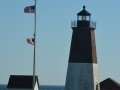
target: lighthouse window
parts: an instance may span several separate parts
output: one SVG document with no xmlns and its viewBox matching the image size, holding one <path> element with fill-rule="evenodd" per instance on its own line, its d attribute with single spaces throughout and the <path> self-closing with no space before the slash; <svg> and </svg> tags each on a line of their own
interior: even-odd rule
<svg viewBox="0 0 120 90">
<path fill-rule="evenodd" d="M 82 16 L 82 20 L 85 20 L 86 22 L 87 18 L 86 16 Z"/>
</svg>

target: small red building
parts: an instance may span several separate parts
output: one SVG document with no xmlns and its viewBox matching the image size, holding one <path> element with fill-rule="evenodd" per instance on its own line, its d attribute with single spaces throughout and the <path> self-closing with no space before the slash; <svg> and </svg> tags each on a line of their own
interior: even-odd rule
<svg viewBox="0 0 120 90">
<path fill-rule="evenodd" d="M 119 83 L 114 80 L 110 78 L 108 78 L 106 79 L 101 82 L 100 83 L 100 90 L 120 90 L 120 83 Z"/>
</svg>

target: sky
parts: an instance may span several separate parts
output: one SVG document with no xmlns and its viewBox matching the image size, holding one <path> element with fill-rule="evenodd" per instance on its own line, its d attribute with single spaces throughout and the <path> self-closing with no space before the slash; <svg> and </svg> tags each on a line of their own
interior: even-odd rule
<svg viewBox="0 0 120 90">
<path fill-rule="evenodd" d="M 99 80 L 101 81 L 107 78 L 111 78 L 119 82 L 120 82 L 120 69 L 119 71 L 120 65 L 120 39 L 120 10 L 119 12 L 120 4 L 119 6 L 120 1 L 116 0 L 116 2 L 113 0 L 37 0 L 37 25 L 36 58 L 36 73 L 39 79 L 40 85 L 63 85 L 65 84 L 68 61 L 71 41 L 72 33 L 71 25 L 71 21 L 77 19 L 77 13 L 82 10 L 84 4 L 86 6 L 86 10 L 90 12 L 92 15 L 91 17 L 94 22 L 95 20 L 97 24 L 95 32 L 96 41 L 97 55 L 98 64 L 99 72 Z M 26 38 L 33 38 L 34 18 L 34 14 L 30 14 L 24 13 L 24 8 L 27 6 L 34 5 L 34 0 L 1 0 L 0 3 L 0 12 L 1 10 L 0 19 L 0 74 L 0 84 L 7 84 L 9 79 L 9 75 L 32 75 L 33 52 L 33 46 L 26 43 Z"/>
</svg>

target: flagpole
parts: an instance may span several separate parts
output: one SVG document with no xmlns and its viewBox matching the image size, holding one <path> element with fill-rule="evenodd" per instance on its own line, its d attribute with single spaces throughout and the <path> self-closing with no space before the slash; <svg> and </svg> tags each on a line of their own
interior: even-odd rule
<svg viewBox="0 0 120 90">
<path fill-rule="evenodd" d="M 35 8 L 34 21 L 34 49 L 33 62 L 33 90 L 34 90 L 35 82 L 36 70 L 36 0 L 35 1 Z"/>
</svg>

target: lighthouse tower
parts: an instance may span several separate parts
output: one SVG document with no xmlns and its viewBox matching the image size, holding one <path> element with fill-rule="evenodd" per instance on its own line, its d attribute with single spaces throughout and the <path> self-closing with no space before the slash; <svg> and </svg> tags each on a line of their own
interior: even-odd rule
<svg viewBox="0 0 120 90">
<path fill-rule="evenodd" d="M 74 21 L 71 23 L 73 31 L 71 45 L 69 59 L 68 68 L 67 73 L 65 86 L 65 90 L 99 90 L 98 73 L 98 68 L 96 52 L 95 37 L 94 31 L 96 26 L 96 23 L 92 21 L 91 20 L 91 15 L 87 10 L 86 12 L 85 6 L 83 6 L 83 10 L 78 13 L 77 14 L 77 21 Z"/>
</svg>

